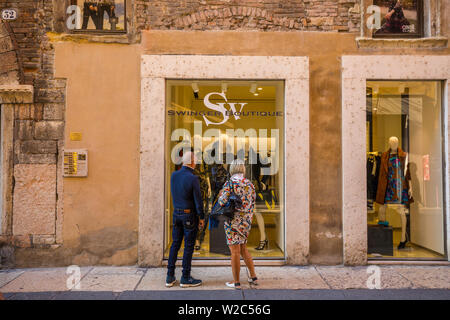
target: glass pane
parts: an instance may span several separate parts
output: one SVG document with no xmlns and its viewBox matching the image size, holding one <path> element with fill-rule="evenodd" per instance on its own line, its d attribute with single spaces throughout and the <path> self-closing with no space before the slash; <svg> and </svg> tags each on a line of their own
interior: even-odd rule
<svg viewBox="0 0 450 320">
<path fill-rule="evenodd" d="M 166 160 L 165 175 L 166 179 L 165 248 L 165 255 L 167 259 L 172 239 L 172 221 L 173 207 L 170 189 L 170 179 L 172 172 L 181 168 L 181 156 L 184 148 L 193 149 L 199 160 L 195 169 L 200 181 L 206 221 L 221 189 L 228 176 L 229 165 L 236 157 L 245 160 L 246 176 L 254 185 L 257 196 L 255 210 L 248 239 L 248 248 L 254 258 L 284 258 L 284 92 L 284 81 L 226 81 L 168 80 L 166 92 Z M 229 254 L 223 224 L 213 229 L 208 222 L 206 229 L 198 234 L 197 244 L 200 248 L 194 251 L 194 258 L 226 258 Z M 184 252 L 180 249 L 179 256 Z"/>
<path fill-rule="evenodd" d="M 415 34 L 419 32 L 419 13 L 418 0 L 373 0 L 374 5 L 378 7 L 381 23 L 378 29 L 374 31 L 374 35 L 387 34 Z"/>
<path fill-rule="evenodd" d="M 74 25 L 73 29 L 78 30 L 91 30 L 114 31 L 125 31 L 125 0 L 75 0 L 73 4 L 77 6 L 76 10 L 68 10 L 74 14 L 74 19 L 69 19 L 69 21 L 73 21 Z"/>
<path fill-rule="evenodd" d="M 443 172 L 441 81 L 367 81 L 367 190 L 368 226 L 368 257 L 421 258 L 441 258 L 445 256 L 444 243 Z"/>
</svg>

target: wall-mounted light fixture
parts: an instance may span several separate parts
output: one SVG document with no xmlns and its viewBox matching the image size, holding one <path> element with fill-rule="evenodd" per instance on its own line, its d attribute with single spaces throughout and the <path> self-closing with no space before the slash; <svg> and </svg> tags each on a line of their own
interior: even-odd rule
<svg viewBox="0 0 450 320">
<path fill-rule="evenodd" d="M 255 94 L 257 88 L 257 84 L 256 83 L 252 83 L 250 87 L 250 93 Z"/>
<path fill-rule="evenodd" d="M 199 96 L 198 95 L 199 90 L 198 83 L 194 82 L 191 85 L 191 86 L 193 90 L 195 99 L 198 99 Z"/>
</svg>

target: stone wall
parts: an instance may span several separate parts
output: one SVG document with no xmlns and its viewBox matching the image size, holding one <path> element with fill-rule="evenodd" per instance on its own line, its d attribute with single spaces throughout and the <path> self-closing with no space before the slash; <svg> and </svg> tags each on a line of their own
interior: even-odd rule
<svg viewBox="0 0 450 320">
<path fill-rule="evenodd" d="M 21 69 L 16 52 L 17 46 L 14 35 L 11 30 L 9 24 L 0 21 L 0 81 L 0 85 L 9 84 L 18 84 L 19 82 Z"/>
<path fill-rule="evenodd" d="M 47 32 L 53 29 L 53 0 L 18 0 L 12 1 L 0 0 L 0 8 L 15 8 L 18 12 L 18 19 L 0 24 L 0 84 L 17 83 L 34 86 L 34 97 L 30 103 L 17 103 L 13 105 L 14 110 L 13 193 L 13 218 L 2 237 L 1 241 L 10 243 L 17 247 L 48 247 L 62 241 L 59 227 L 61 215 L 60 199 L 62 195 L 59 175 L 64 133 L 65 80 L 54 79 L 54 49 L 47 36 Z"/>
<path fill-rule="evenodd" d="M 269 0 L 223 0 L 207 1 L 185 0 L 168 0 L 160 1 L 138 0 L 136 4 L 136 24 L 138 29 L 185 30 L 249 30 L 272 31 L 293 31 L 297 30 L 314 31 L 326 31 L 359 32 L 359 10 L 354 10 L 355 6 L 359 8 L 359 0 L 281 0 L 277 1 Z"/>
</svg>

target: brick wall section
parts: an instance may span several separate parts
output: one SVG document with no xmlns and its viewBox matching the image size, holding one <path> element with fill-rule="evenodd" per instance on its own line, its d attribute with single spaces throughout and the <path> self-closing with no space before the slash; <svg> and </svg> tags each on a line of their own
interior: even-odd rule
<svg viewBox="0 0 450 320">
<path fill-rule="evenodd" d="M 30 84 L 34 86 L 34 105 L 15 105 L 15 147 L 14 164 L 36 163 L 45 164 L 51 163 L 56 165 L 56 156 L 59 151 L 55 148 L 48 148 L 49 145 L 57 145 L 57 141 L 63 139 L 64 123 L 65 81 L 53 78 L 54 49 L 45 32 L 51 31 L 53 22 L 53 0 L 18 0 L 12 1 L 0 0 L 0 8 L 14 8 L 18 10 L 18 20 L 8 22 L 17 42 L 17 53 L 20 58 L 23 72 L 23 84 Z"/>
<path fill-rule="evenodd" d="M 359 0 L 297 0 L 293 1 L 285 0 L 225 0 L 205 1 L 183 0 L 169 0 L 159 1 L 139 0 L 135 2 L 136 23 L 137 29 L 188 30 L 249 30 L 272 31 L 293 31 L 297 30 L 312 31 L 326 31 L 359 32 L 360 24 L 360 14 L 354 8 L 359 6 Z"/>
<path fill-rule="evenodd" d="M 34 85 L 34 104 L 15 104 L 14 109 L 14 166 L 31 165 L 51 165 L 55 173 L 48 176 L 54 187 L 54 195 L 56 199 L 57 181 L 57 175 L 56 170 L 60 170 L 59 162 L 63 144 L 64 132 L 65 80 L 54 79 L 54 49 L 47 36 L 47 32 L 52 31 L 53 25 L 53 0 L 16 0 L 12 1 L 0 0 L 0 9 L 7 8 L 15 8 L 18 12 L 18 20 L 8 22 L 9 29 L 15 42 L 14 50 L 6 53 L 11 60 L 14 53 L 19 59 L 19 67 L 11 71 L 21 74 L 20 84 Z M 14 242 L 15 245 L 24 246 L 44 244 L 48 245 L 55 242 L 55 232 L 43 235 L 39 234 L 25 235 L 14 234 L 15 238 L 22 236 L 28 241 Z M 5 79 L 4 84 L 10 82 L 3 73 L 4 69 L 9 72 L 9 64 L 4 64 L 6 60 L 0 57 L 0 79 Z M 5 29 L 0 23 L 0 48 L 2 43 L 1 36 Z M 31 213 L 32 208 L 30 203 L 30 208 L 20 207 L 20 211 L 27 210 Z M 16 199 L 16 192 L 14 192 L 14 203 L 20 203 L 20 199 Z M 15 212 L 13 207 L 13 216 L 24 213 Z M 55 221 L 52 221 L 52 230 L 55 230 Z M 57 206 L 55 201 L 55 218 Z M 34 239 L 30 243 L 27 239 Z M 16 212 L 19 207 L 15 206 Z"/>
<path fill-rule="evenodd" d="M 9 25 L 0 21 L 0 85 L 5 84 L 18 84 L 20 79 L 20 74 L 21 70 L 16 52 L 17 45 L 15 41 L 14 36 Z"/>
</svg>

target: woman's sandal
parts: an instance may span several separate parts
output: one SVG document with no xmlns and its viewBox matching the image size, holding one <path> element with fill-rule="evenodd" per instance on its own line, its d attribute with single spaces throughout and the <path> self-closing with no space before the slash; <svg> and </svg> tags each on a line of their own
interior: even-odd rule
<svg viewBox="0 0 450 320">
<path fill-rule="evenodd" d="M 248 283 L 255 285 L 258 285 L 258 278 L 256 277 L 252 278 L 248 278 Z"/>
<path fill-rule="evenodd" d="M 235 288 L 237 290 L 241 290 L 241 286 L 239 282 L 233 283 L 235 282 L 226 282 L 226 286 L 231 288 Z"/>
</svg>

